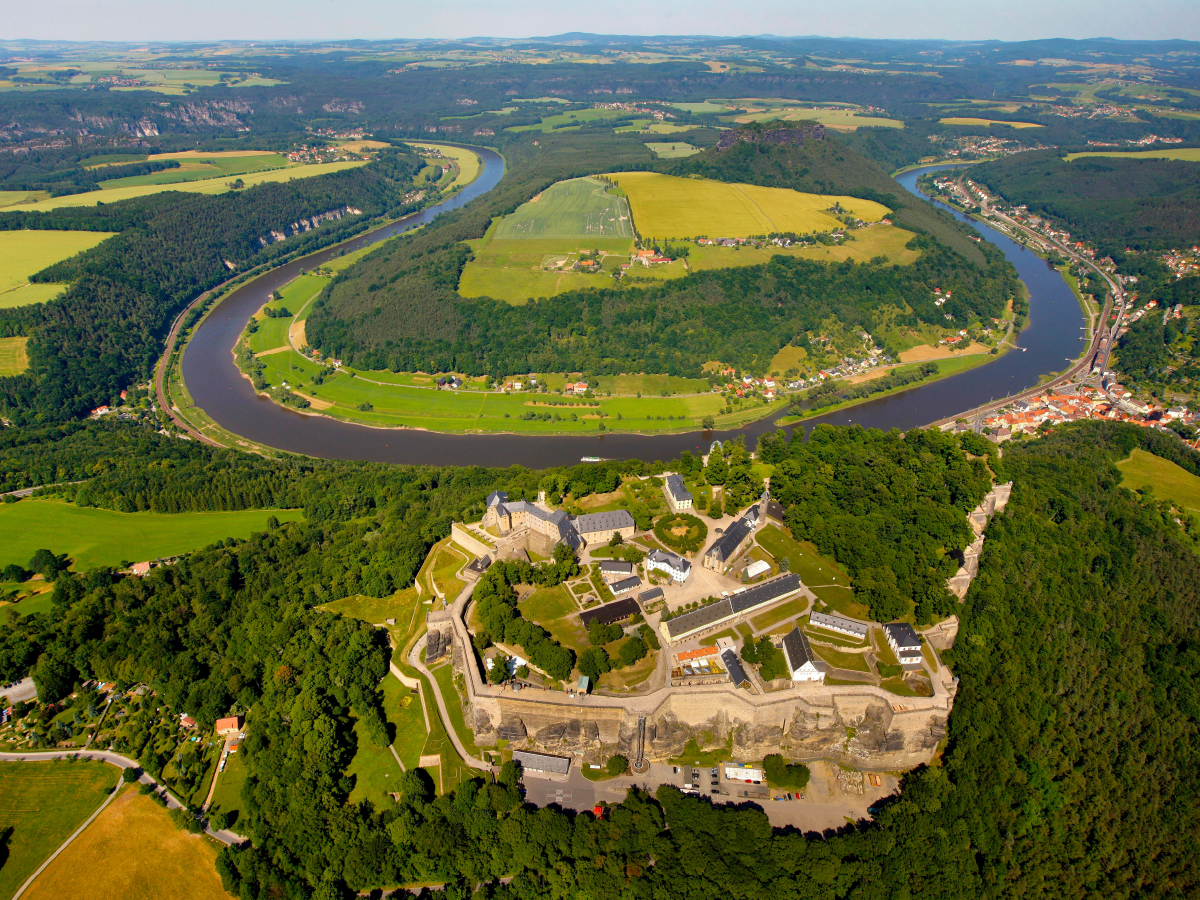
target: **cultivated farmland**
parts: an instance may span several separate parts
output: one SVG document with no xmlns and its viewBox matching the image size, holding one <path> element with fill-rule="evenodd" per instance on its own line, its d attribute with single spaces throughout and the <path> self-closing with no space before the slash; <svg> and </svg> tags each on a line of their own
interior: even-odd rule
<svg viewBox="0 0 1200 900">
<path fill-rule="evenodd" d="M 0 338 L 0 377 L 22 374 L 28 367 L 28 362 L 26 350 L 27 337 L 14 337 L 12 338 Z"/>
<path fill-rule="evenodd" d="M 215 866 L 218 845 L 205 835 L 192 835 L 174 827 L 166 810 L 152 799 L 128 788 L 41 874 L 24 896 L 27 900 L 58 900 L 69 897 L 73 900 L 107 900 L 118 897 L 127 900 L 228 900 Z"/>
<path fill-rule="evenodd" d="M 99 203 L 108 203 L 168 191 L 220 194 L 229 191 L 227 176 L 222 176 L 170 185 L 140 185 L 110 188 L 44 200 L 20 206 L 22 211 L 43 211 L 65 207 L 95 205 Z M 287 168 L 250 173 L 240 177 L 245 187 L 271 182 L 284 182 L 299 178 L 311 177 L 365 165 L 366 161 L 355 160 L 339 162 L 291 166 Z"/>
<path fill-rule="evenodd" d="M 1150 490 L 1156 500 L 1165 500 L 1200 515 L 1200 478 L 1168 460 L 1136 448 L 1129 458 L 1116 464 L 1122 475 L 1122 485 L 1134 490 Z"/>
<path fill-rule="evenodd" d="M 539 238 L 631 238 L 628 206 L 622 198 L 607 193 L 607 186 L 593 178 L 580 178 L 556 183 L 500 221 L 496 230 L 496 239 Z"/>
<path fill-rule="evenodd" d="M 828 231 L 841 227 L 839 220 L 827 210 L 836 205 L 866 221 L 877 221 L 888 214 L 888 208 L 875 202 L 851 197 L 812 194 L 783 189 L 679 177 L 647 172 L 627 172 L 609 175 L 628 196 L 636 229 L 643 237 L 664 238 L 683 238 L 701 236 L 734 238 L 785 232 L 806 233 Z"/>
<path fill-rule="evenodd" d="M 0 506 L 0 532 L 7 537 L 0 545 L 0 567 L 12 563 L 25 565 L 36 550 L 43 548 L 70 555 L 77 571 L 100 566 L 116 566 L 124 561 L 135 562 L 172 556 L 199 549 L 219 539 L 231 537 L 246 538 L 253 532 L 266 529 L 266 520 L 274 514 L 281 522 L 303 518 L 302 510 L 259 510 L 165 514 L 147 512 L 123 513 L 110 510 L 78 507 L 64 502 L 32 499 Z"/>
<path fill-rule="evenodd" d="M 1016 129 L 1039 128 L 1044 126 L 1037 123 L 1010 121 L 993 120 L 974 117 L 946 117 L 939 120 L 940 124 L 974 126 L 1008 125 Z"/>
<path fill-rule="evenodd" d="M 9 898 L 61 843 L 91 815 L 118 781 L 119 769 L 104 763 L 89 761 L 46 761 L 48 762 L 0 763 L 0 834 L 11 828 L 12 832 L 6 843 L 7 857 L 0 869 L 0 897 Z"/>
<path fill-rule="evenodd" d="M 67 286 L 60 284 L 29 284 L 30 277 L 51 265 L 93 248 L 112 234 L 104 232 L 45 231 L 41 230 L 16 230 L 0 232 L 0 308 L 7 308 L 45 301 L 59 295 Z"/>
</svg>

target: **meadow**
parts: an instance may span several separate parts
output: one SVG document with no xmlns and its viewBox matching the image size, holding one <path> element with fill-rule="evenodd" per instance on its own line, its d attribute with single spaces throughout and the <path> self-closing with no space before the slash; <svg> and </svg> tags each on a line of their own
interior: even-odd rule
<svg viewBox="0 0 1200 900">
<path fill-rule="evenodd" d="M 38 878 L 23 896 L 27 900 L 59 900 L 68 896 L 74 900 L 177 900 L 228 900 L 215 866 L 218 844 L 204 835 L 193 835 L 176 828 L 164 807 L 130 787 L 125 790 Z"/>
<path fill-rule="evenodd" d="M 208 179 L 171 185 L 143 185 L 109 188 L 72 195 L 41 200 L 31 204 L 23 204 L 20 211 L 45 211 L 65 207 L 95 205 L 99 203 L 110 203 L 167 191 L 213 194 L 226 193 L 229 189 L 226 177 L 214 177 Z M 240 177 L 245 187 L 272 182 L 284 182 L 299 178 L 306 178 L 366 165 L 366 160 L 349 161 L 291 166 L 287 168 L 249 173 Z"/>
<path fill-rule="evenodd" d="M 773 525 L 766 525 L 756 534 L 756 542 L 778 562 L 787 559 L 788 570 L 798 575 L 803 583 L 808 586 L 821 585 L 850 586 L 850 579 L 838 564 L 821 556 L 814 545 L 807 542 L 799 543 L 781 529 Z"/>
<path fill-rule="evenodd" d="M 1167 500 L 1179 507 L 1200 515 L 1200 478 L 1171 462 L 1140 449 L 1135 449 L 1129 458 L 1117 463 L 1117 467 L 1122 473 L 1122 485 L 1133 490 L 1144 490 L 1148 487 L 1156 500 Z"/>
<path fill-rule="evenodd" d="M 349 798 L 352 804 L 368 799 L 378 807 L 383 805 L 387 795 L 398 790 L 399 780 L 403 770 L 392 752 L 393 746 L 406 767 L 414 767 L 419 763 L 420 750 L 426 736 L 419 698 L 415 696 L 389 672 L 379 687 L 385 696 L 383 705 L 386 718 L 396 736 L 394 745 L 381 747 L 373 742 L 360 721 L 355 721 L 356 754 L 345 774 L 355 777 L 355 786 Z"/>
<path fill-rule="evenodd" d="M 1138 151 L 1086 151 L 1067 154 L 1063 159 L 1068 162 L 1081 157 L 1114 157 L 1140 159 L 1166 159 L 1195 162 L 1200 162 L 1200 147 Z"/>
<path fill-rule="evenodd" d="M 28 360 L 26 351 L 27 337 L 13 337 L 11 338 L 0 338 L 0 377 L 20 374 L 28 368 Z"/>
<path fill-rule="evenodd" d="M 1004 125 L 1019 129 L 1037 128 L 1045 127 L 1037 123 L 994 120 L 975 117 L 946 117 L 939 120 L 940 124 L 971 126 L 981 126 Z"/>
<path fill-rule="evenodd" d="M 0 532 L 7 536 L 0 546 L 0 567 L 12 563 L 26 565 L 36 550 L 45 548 L 71 557 L 76 571 L 172 556 L 199 549 L 220 539 L 231 537 L 246 538 L 253 532 L 264 530 L 268 517 L 275 516 L 281 521 L 294 521 L 303 518 L 303 510 L 259 510 L 162 514 L 148 512 L 124 513 L 103 509 L 83 508 L 59 501 L 29 499 L 0 506 Z"/>
<path fill-rule="evenodd" d="M 903 122 L 897 119 L 863 115 L 857 115 L 851 110 L 831 110 L 808 107 L 796 107 L 787 106 L 759 111 L 753 111 L 737 116 L 734 121 L 741 123 L 779 119 L 786 121 L 817 121 L 829 128 L 839 131 L 853 131 L 860 127 L 877 127 L 904 128 Z"/>
<path fill-rule="evenodd" d="M 523 303 L 530 298 L 549 297 L 569 291 L 614 286 L 610 274 L 613 266 L 627 261 L 634 247 L 630 237 L 527 238 L 503 239 L 490 232 L 482 240 L 469 242 L 474 251 L 474 257 L 464 268 L 459 285 L 459 293 L 465 297 L 487 296 L 512 303 Z M 599 250 L 603 257 L 612 256 L 612 264 L 606 260 L 603 271 L 594 273 L 574 271 L 570 264 L 580 253 Z M 563 262 L 564 267 L 548 270 L 542 266 Z"/>
<path fill-rule="evenodd" d="M 645 237 L 680 238 L 703 236 L 732 238 L 788 232 L 805 233 L 835 230 L 842 226 L 837 218 L 827 210 L 836 203 L 849 212 L 867 221 L 878 221 L 890 212 L 882 204 L 851 197 L 819 195 L 783 189 L 678 177 L 646 172 L 625 172 L 608 175 L 628 195 L 636 230 Z"/>
<path fill-rule="evenodd" d="M 558 182 L 536 196 L 502 219 L 497 226 L 494 236 L 499 239 L 534 238 L 632 238 L 627 203 L 620 197 L 607 193 L 608 187 L 598 180 L 585 177 Z"/>
<path fill-rule="evenodd" d="M 672 143 L 658 142 L 648 142 L 644 145 L 660 158 L 681 158 L 700 153 L 701 149 L 685 142 Z"/>
<path fill-rule="evenodd" d="M 625 119 L 629 117 L 629 113 L 623 110 L 605 109 L 586 109 L 563 113 L 543 117 L 541 122 L 537 124 L 508 127 L 505 131 L 510 132 L 530 132 L 534 131 L 545 132 L 564 130 L 573 130 L 585 124 L 610 119 Z"/>
<path fill-rule="evenodd" d="M 62 284 L 29 284 L 29 278 L 49 266 L 92 248 L 113 235 L 107 232 L 91 232 L 19 230 L 0 232 L 0 308 L 7 308 L 45 301 L 57 296 L 67 287 Z"/>
<path fill-rule="evenodd" d="M 209 813 L 222 812 L 236 814 L 231 827 L 237 833 L 242 809 L 241 789 L 249 774 L 245 755 L 240 752 L 226 756 L 226 770 L 217 774 L 217 784 L 209 809 Z"/>
<path fill-rule="evenodd" d="M 0 866 L 0 897 L 10 898 L 47 857 L 91 815 L 117 783 L 119 776 L 118 768 L 101 762 L 83 761 L 75 762 L 48 761 L 22 763 L 0 762 L 0 835 L 12 828 L 11 834 L 4 845 L 7 855 Z"/>
<path fill-rule="evenodd" d="M 452 183 L 454 185 L 464 186 L 474 181 L 478 176 L 482 168 L 482 162 L 479 156 L 473 151 L 467 148 L 435 143 L 405 142 L 414 149 L 426 148 L 438 150 L 443 156 L 453 160 L 458 167 L 458 171 Z M 374 144 L 379 142 L 368 142 Z"/>
</svg>

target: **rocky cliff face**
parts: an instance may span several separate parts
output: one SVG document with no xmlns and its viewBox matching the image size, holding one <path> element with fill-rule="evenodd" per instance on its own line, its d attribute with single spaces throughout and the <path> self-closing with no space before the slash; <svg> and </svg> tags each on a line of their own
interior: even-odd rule
<svg viewBox="0 0 1200 900">
<path fill-rule="evenodd" d="M 717 144 L 718 150 L 726 149 L 740 142 L 783 145 L 788 144 L 798 146 L 802 145 L 805 139 L 823 140 L 825 136 L 825 127 L 819 123 L 791 128 L 772 128 L 763 130 L 751 129 L 740 129 L 727 131 L 723 133 Z"/>
<path fill-rule="evenodd" d="M 854 767 L 903 770 L 927 762 L 945 733 L 948 710 L 941 708 L 906 709 L 899 701 L 894 705 L 873 694 L 817 695 L 756 705 L 733 691 L 706 694 L 672 695 L 646 717 L 646 757 L 657 762 L 680 756 L 691 740 L 702 749 L 726 748 L 734 759 L 757 760 L 772 752 L 799 759 L 824 758 Z M 600 761 L 617 751 L 633 759 L 637 745 L 637 713 L 617 707 L 584 707 L 511 698 L 479 698 L 473 714 L 479 742 L 501 738 L 518 747 L 563 755 L 580 754 L 585 761 Z"/>
</svg>

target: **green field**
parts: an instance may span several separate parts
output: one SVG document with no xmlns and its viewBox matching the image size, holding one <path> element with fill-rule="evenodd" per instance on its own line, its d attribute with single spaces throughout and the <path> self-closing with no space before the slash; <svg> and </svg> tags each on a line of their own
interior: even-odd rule
<svg viewBox="0 0 1200 900">
<path fill-rule="evenodd" d="M 808 107 L 781 107 L 781 108 L 737 116 L 735 122 L 742 123 L 780 119 L 787 121 L 817 121 L 829 128 L 839 131 L 853 131 L 860 127 L 877 127 L 904 128 L 902 120 L 883 117 L 856 115 L 851 110 L 843 111 L 824 110 Z"/>
<path fill-rule="evenodd" d="M 197 181 L 192 181 L 174 185 L 147 185 L 107 188 L 95 191 L 44 200 L 20 206 L 22 211 L 45 211 L 64 207 L 87 206 L 145 196 L 171 190 L 191 193 L 218 194 L 229 191 L 226 176 Z M 287 168 L 250 173 L 240 177 L 246 187 L 264 183 L 289 181 L 298 178 L 312 177 L 366 165 L 364 160 L 291 166 Z"/>
<path fill-rule="evenodd" d="M 26 351 L 27 337 L 14 337 L 12 338 L 0 338 L 0 377 L 18 375 L 25 371 L 29 365 Z"/>
<path fill-rule="evenodd" d="M 841 567 L 819 555 L 814 545 L 807 542 L 799 543 L 775 525 L 766 525 L 756 534 L 756 542 L 777 561 L 788 560 L 788 570 L 798 575 L 806 586 L 823 585 L 850 586 L 850 580 Z"/>
<path fill-rule="evenodd" d="M 209 809 L 213 812 L 236 812 L 240 816 L 242 808 L 241 789 L 248 776 L 248 770 L 245 760 L 245 755 L 240 751 L 227 756 L 225 770 L 217 775 L 217 784 Z M 232 826 L 234 831 L 240 833 L 238 826 L 243 823 L 236 820 Z"/>
<path fill-rule="evenodd" d="M 180 167 L 143 175 L 114 179 L 102 183 L 104 190 L 128 187 L 174 184 L 217 178 L 230 178 L 263 171 L 286 168 L 293 165 L 281 154 L 258 154 L 242 156 L 208 156 L 184 157 L 174 154 L 150 156 L 151 161 L 173 158 L 179 159 Z"/>
<path fill-rule="evenodd" d="M 1129 458 L 1116 464 L 1122 475 L 1122 485 L 1134 490 L 1145 490 L 1149 488 L 1156 500 L 1166 500 L 1181 508 L 1200 514 L 1200 478 L 1171 462 L 1139 449 L 1135 449 Z"/>
<path fill-rule="evenodd" d="M 673 107 L 694 114 L 725 113 L 733 111 L 731 107 L 710 101 L 695 103 L 673 103 L 668 105 Z"/>
<path fill-rule="evenodd" d="M 43 548 L 70 555 L 77 571 L 100 566 L 118 566 L 124 561 L 136 562 L 171 556 L 199 549 L 217 540 L 229 537 L 246 538 L 253 532 L 263 530 L 269 517 L 274 515 L 281 521 L 294 521 L 303 518 L 303 510 L 260 510 L 163 514 L 146 512 L 122 513 L 104 509 L 82 508 L 63 502 L 42 500 L 24 500 L 18 503 L 0 506 L 0 532 L 7 537 L 0 545 L 0 567 L 12 563 L 25 565 L 36 550 Z"/>
<path fill-rule="evenodd" d="M 477 178 L 482 168 L 482 162 L 479 156 L 473 151 L 466 148 L 449 145 L 433 143 L 405 142 L 415 148 L 428 148 L 435 149 L 441 152 L 442 156 L 452 159 L 458 165 L 458 174 L 451 183 L 452 185 L 463 186 L 472 182 Z"/>
<path fill-rule="evenodd" d="M 630 114 L 624 110 L 604 109 L 585 109 L 572 112 L 543 116 L 541 123 L 535 124 L 509 127 L 504 131 L 511 132 L 530 132 L 534 131 L 547 132 L 565 130 L 574 130 L 586 123 L 591 123 L 611 119 L 626 119 Z"/>
<path fill-rule="evenodd" d="M 982 126 L 1003 125 L 1019 129 L 1037 128 L 1045 127 L 1037 123 L 993 120 L 975 117 L 946 117 L 939 120 L 940 124 L 957 125 Z"/>
<path fill-rule="evenodd" d="M 674 143 L 648 142 L 644 145 L 660 158 L 682 158 L 702 152 L 701 149 L 685 142 Z"/>
<path fill-rule="evenodd" d="M 68 762 L 47 761 L 21 763 L 0 761 L 0 835 L 11 827 L 12 833 L 6 844 L 7 856 L 0 867 L 0 897 L 9 898 L 63 841 L 91 815 L 118 781 L 119 769 L 105 763 L 89 761 Z"/>
<path fill-rule="evenodd" d="M 679 177 L 647 172 L 623 172 L 609 175 L 628 195 L 635 226 L 642 236 L 661 238 L 682 238 L 702 236 L 733 238 L 784 232 L 807 233 L 835 230 L 842 227 L 838 219 L 827 210 L 835 204 L 867 221 L 878 221 L 890 212 L 882 204 L 851 197 L 813 194 L 783 189 Z"/>
<path fill-rule="evenodd" d="M 1141 159 L 1166 159 L 1195 162 L 1200 162 L 1200 148 L 1189 148 L 1137 151 L 1086 151 L 1067 154 L 1064 159 L 1069 161 L 1082 157 L 1111 157 Z"/>
<path fill-rule="evenodd" d="M 556 183 L 502 219 L 495 232 L 498 239 L 531 238 L 632 238 L 627 204 L 622 198 L 608 193 L 606 184 L 592 178 L 579 178 Z"/>
<path fill-rule="evenodd" d="M 356 719 L 355 726 L 357 752 L 346 773 L 356 778 L 355 786 L 350 796 L 351 804 L 366 799 L 378 806 L 388 793 L 396 791 L 402 770 L 390 748 L 378 746 L 371 741 L 364 727 Z M 380 686 L 384 696 L 384 713 L 396 736 L 393 746 L 406 767 L 417 766 L 426 735 L 419 699 L 389 672 Z"/>
<path fill-rule="evenodd" d="M 870 610 L 868 606 L 855 600 L 852 588 L 829 585 L 811 588 L 819 601 L 833 610 L 848 617 L 861 620 L 868 620 Z"/>
<path fill-rule="evenodd" d="M 818 644 L 812 646 L 815 653 L 831 665 L 842 669 L 854 671 L 869 672 L 870 668 L 864 654 L 842 651 Z"/>
<path fill-rule="evenodd" d="M 29 278 L 49 266 L 92 248 L 112 235 L 106 232 L 85 232 L 30 230 L 0 231 L 0 309 L 43 302 L 59 295 L 66 287 L 61 284 L 29 284 Z"/>
</svg>

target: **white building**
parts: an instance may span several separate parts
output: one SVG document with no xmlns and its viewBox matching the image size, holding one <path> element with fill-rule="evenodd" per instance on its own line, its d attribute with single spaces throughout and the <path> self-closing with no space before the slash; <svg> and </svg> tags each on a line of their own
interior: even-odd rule
<svg viewBox="0 0 1200 900">
<path fill-rule="evenodd" d="M 922 665 L 922 651 L 920 639 L 910 624 L 901 622 L 885 624 L 884 629 L 888 644 L 896 654 L 901 665 Z"/>
<path fill-rule="evenodd" d="M 756 560 L 746 567 L 745 572 L 745 578 L 752 579 L 770 571 L 771 567 L 769 563 L 763 560 Z"/>
<path fill-rule="evenodd" d="M 763 770 L 759 767 L 754 767 L 743 764 L 726 763 L 724 766 L 724 772 L 726 780 L 758 784 L 764 780 Z"/>
<path fill-rule="evenodd" d="M 660 550 L 655 550 L 648 555 L 645 562 L 647 570 L 655 570 L 665 572 L 674 582 L 683 583 L 690 575 L 691 563 L 678 555 Z"/>
<path fill-rule="evenodd" d="M 783 639 L 783 650 L 792 681 L 824 683 L 825 667 L 813 652 L 806 635 L 797 627 Z"/>
<path fill-rule="evenodd" d="M 810 616 L 810 623 L 815 626 L 844 634 L 859 640 L 865 639 L 868 632 L 868 624 L 853 620 L 836 613 L 826 614 L 813 611 Z"/>
</svg>

